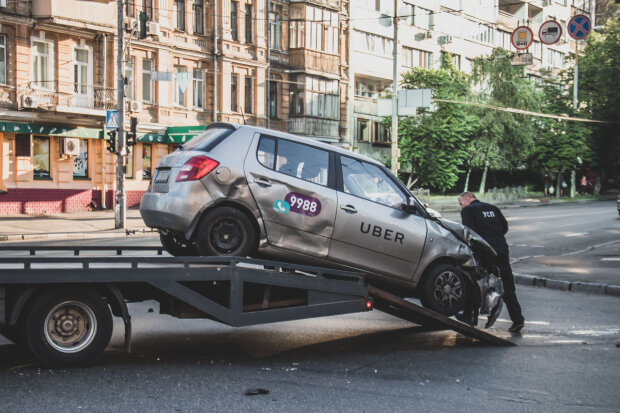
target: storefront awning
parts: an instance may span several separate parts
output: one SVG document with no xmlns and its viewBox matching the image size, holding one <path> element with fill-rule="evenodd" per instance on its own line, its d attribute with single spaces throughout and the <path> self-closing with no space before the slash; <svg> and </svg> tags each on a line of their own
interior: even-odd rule
<svg viewBox="0 0 620 413">
<path fill-rule="evenodd" d="M 8 122 L 0 122 L 0 132 L 32 134 L 38 134 L 51 136 L 66 137 L 83 138 L 98 139 L 103 138 L 103 131 L 102 129 L 61 126 L 46 125 Z"/>
<path fill-rule="evenodd" d="M 184 126 L 168 127 L 167 131 L 167 135 L 169 143 L 180 144 L 184 143 L 190 140 L 195 136 L 201 133 L 205 130 L 206 126 L 202 125 L 200 126 Z"/>
</svg>

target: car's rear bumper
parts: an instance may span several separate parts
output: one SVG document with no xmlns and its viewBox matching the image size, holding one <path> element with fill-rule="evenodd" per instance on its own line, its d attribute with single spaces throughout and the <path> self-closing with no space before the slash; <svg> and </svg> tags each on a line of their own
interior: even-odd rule
<svg viewBox="0 0 620 413">
<path fill-rule="evenodd" d="M 185 234 L 189 231 L 194 219 L 209 205 L 214 201 L 199 180 L 175 185 L 175 189 L 170 192 L 146 192 L 142 198 L 140 206 L 140 212 L 145 224 L 150 227 L 177 231 Z"/>
</svg>

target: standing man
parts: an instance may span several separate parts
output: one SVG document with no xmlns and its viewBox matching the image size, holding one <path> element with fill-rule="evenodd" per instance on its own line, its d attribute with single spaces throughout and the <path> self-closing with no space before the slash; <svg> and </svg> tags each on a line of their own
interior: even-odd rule
<svg viewBox="0 0 620 413">
<path fill-rule="evenodd" d="M 459 202 L 461 209 L 461 213 L 462 223 L 473 230 L 481 236 L 494 248 L 498 255 L 497 262 L 499 268 L 504 290 L 503 299 L 506 304 L 509 314 L 513 323 L 509 330 L 510 332 L 515 333 L 519 332 L 524 326 L 524 319 L 519 302 L 516 297 L 514 279 L 509 260 L 509 251 L 505 236 L 508 230 L 508 225 L 506 220 L 500 210 L 496 206 L 478 201 L 472 192 L 464 192 L 459 197 Z"/>
</svg>

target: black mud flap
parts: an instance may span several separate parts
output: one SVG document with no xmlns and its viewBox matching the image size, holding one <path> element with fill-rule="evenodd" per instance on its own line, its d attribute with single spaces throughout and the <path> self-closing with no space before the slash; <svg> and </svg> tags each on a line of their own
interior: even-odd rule
<svg viewBox="0 0 620 413">
<path fill-rule="evenodd" d="M 515 346 L 516 344 L 498 337 L 430 310 L 393 295 L 385 291 L 369 285 L 368 287 L 369 293 L 373 298 L 375 309 L 379 310 L 422 326 L 438 330 L 444 330 L 449 329 L 457 332 L 469 337 L 474 338 L 487 343 L 500 346 Z"/>
</svg>

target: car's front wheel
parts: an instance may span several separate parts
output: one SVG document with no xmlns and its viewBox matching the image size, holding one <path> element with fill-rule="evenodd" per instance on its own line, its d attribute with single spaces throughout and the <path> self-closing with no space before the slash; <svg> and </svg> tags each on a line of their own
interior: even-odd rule
<svg viewBox="0 0 620 413">
<path fill-rule="evenodd" d="M 447 316 L 451 316 L 462 310 L 465 306 L 469 297 L 469 290 L 466 278 L 462 271 L 455 266 L 450 264 L 442 264 L 433 268 L 427 275 L 424 280 L 420 297 L 422 304 L 427 308 Z"/>
<path fill-rule="evenodd" d="M 163 247 L 167 252 L 174 256 L 195 256 L 199 254 L 195 246 L 182 235 L 169 232 L 160 232 L 160 240 Z"/>
<path fill-rule="evenodd" d="M 208 212 L 202 219 L 198 229 L 198 233 L 195 238 L 195 243 L 199 254 L 203 256 L 239 256 L 244 257 L 249 255 L 253 252 L 256 241 L 256 232 L 249 218 L 241 211 L 232 207 L 219 207 Z"/>
</svg>

